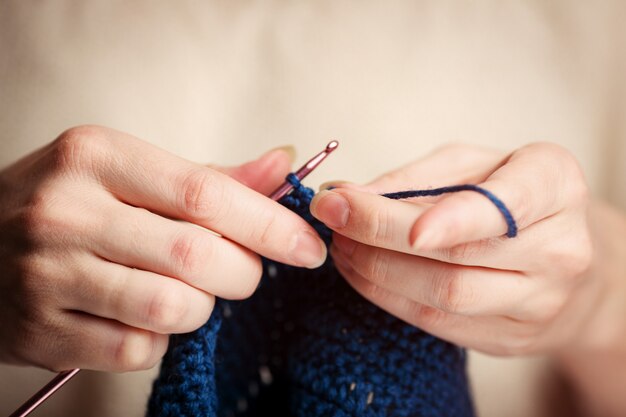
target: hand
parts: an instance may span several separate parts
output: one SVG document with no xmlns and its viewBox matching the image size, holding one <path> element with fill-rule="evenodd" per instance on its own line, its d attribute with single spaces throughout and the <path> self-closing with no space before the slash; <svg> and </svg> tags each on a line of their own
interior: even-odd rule
<svg viewBox="0 0 626 417">
<path fill-rule="evenodd" d="M 292 265 L 315 267 L 323 262 L 326 249 L 312 227 L 292 212 L 263 196 L 281 183 L 290 166 L 288 153 L 278 150 L 266 154 L 259 159 L 239 167 L 222 169 L 228 174 L 184 160 L 135 138 L 106 128 L 85 126 L 68 130 L 55 141 L 0 172 L 0 359 L 6 362 L 37 365 L 57 371 L 77 367 L 118 372 L 152 367 L 165 352 L 169 333 L 190 332 L 208 321 L 216 296 L 233 299 L 248 297 L 256 289 L 262 271 L 259 254 Z"/>
<path fill-rule="evenodd" d="M 331 254 L 339 271 L 352 286 L 367 299 L 405 321 L 449 341 L 492 354 L 508 355 L 544 352 L 562 348 L 572 342 L 595 307 L 603 286 L 599 280 L 589 278 L 588 270 L 592 259 L 591 239 L 587 224 L 587 186 L 577 162 L 566 150 L 551 144 L 532 144 L 507 155 L 494 151 L 466 146 L 447 146 L 423 159 L 385 175 L 366 186 L 335 184 L 338 188 L 320 192 L 311 203 L 312 214 L 334 231 Z M 462 183 L 477 184 L 493 193 L 505 202 L 519 225 L 519 236 L 511 239 L 504 237 L 507 226 L 501 214 L 487 198 L 475 192 L 462 192 L 436 198 L 395 201 L 376 195 L 385 192 L 452 185 Z"/>
</svg>

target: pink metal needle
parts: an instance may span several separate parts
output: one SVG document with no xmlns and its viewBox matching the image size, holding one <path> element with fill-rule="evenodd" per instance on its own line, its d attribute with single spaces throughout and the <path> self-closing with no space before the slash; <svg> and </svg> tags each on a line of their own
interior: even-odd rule
<svg viewBox="0 0 626 417">
<path fill-rule="evenodd" d="M 312 158 L 297 171 L 296 170 L 295 175 L 300 181 L 311 172 L 332 152 L 338 147 L 339 143 L 335 139 L 334 141 L 329 142 L 325 149 Z M 288 182 L 285 182 L 274 191 L 270 196 L 271 199 L 277 201 L 289 192 L 294 186 Z"/>
<path fill-rule="evenodd" d="M 80 369 L 73 369 L 73 370 L 61 372 L 36 393 L 13 413 L 8 417 L 26 417 L 80 371 Z M 339 146 L 338 141 L 334 140 L 327 144 L 325 149 L 311 159 L 299 169 L 295 172 L 295 176 L 300 180 L 304 178 L 310 173 L 332 152 Z M 294 186 L 286 181 L 270 195 L 271 199 L 277 201 L 289 192 Z"/>
<path fill-rule="evenodd" d="M 73 369 L 73 370 L 61 372 L 56 376 L 47 384 L 36 393 L 19 408 L 8 417 L 24 417 L 28 415 L 52 395 L 68 381 L 78 373 L 81 369 Z"/>
</svg>

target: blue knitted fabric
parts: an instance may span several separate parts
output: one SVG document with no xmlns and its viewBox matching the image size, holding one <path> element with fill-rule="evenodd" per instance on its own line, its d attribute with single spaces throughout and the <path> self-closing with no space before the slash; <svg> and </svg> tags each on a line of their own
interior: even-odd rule
<svg viewBox="0 0 626 417">
<path fill-rule="evenodd" d="M 193 333 L 172 336 L 149 402 L 147 416 L 183 417 L 288 416 L 312 417 L 317 416 L 368 416 L 470 417 L 474 415 L 466 378 L 464 350 L 426 333 L 386 313 L 357 294 L 337 272 L 330 259 L 317 270 L 302 269 L 264 260 L 264 275 L 256 293 L 247 300 L 234 302 L 219 299 L 209 322 Z M 314 191 L 299 185 L 280 202 L 299 214 L 314 226 L 327 243 L 331 240 L 330 230 L 312 217 L 308 209 Z"/>
</svg>

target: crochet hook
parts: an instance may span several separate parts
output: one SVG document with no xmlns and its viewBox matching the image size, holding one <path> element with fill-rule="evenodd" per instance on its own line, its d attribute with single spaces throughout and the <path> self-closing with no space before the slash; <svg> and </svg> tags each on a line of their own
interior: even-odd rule
<svg viewBox="0 0 626 417">
<path fill-rule="evenodd" d="M 80 369 L 72 369 L 74 370 L 64 371 L 59 373 L 49 382 L 23 404 L 8 417 L 26 417 L 44 402 L 80 371 Z M 295 175 L 300 181 L 313 171 L 324 159 L 338 147 L 338 141 L 334 140 L 327 144 L 326 148 L 312 158 L 296 171 Z M 292 189 L 294 185 L 286 181 L 268 196 L 273 200 L 278 201 Z"/>
<path fill-rule="evenodd" d="M 324 159 L 338 147 L 339 143 L 336 139 L 327 144 L 326 148 L 312 158 L 299 169 L 295 173 L 295 175 L 298 179 L 300 181 L 313 171 Z M 273 192 L 270 194 L 270 198 L 277 201 L 289 192 L 293 186 L 292 184 L 286 181 Z"/>
<path fill-rule="evenodd" d="M 81 369 L 73 369 L 73 370 L 61 372 L 56 376 L 36 393 L 13 413 L 8 417 L 24 417 L 28 415 L 51 396 L 68 381 L 78 373 Z"/>
</svg>

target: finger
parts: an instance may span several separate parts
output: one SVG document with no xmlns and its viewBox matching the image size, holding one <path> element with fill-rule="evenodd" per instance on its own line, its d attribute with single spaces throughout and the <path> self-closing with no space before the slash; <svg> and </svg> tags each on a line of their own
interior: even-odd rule
<svg viewBox="0 0 626 417">
<path fill-rule="evenodd" d="M 550 217 L 550 221 L 541 221 L 529 226 L 514 239 L 499 237 L 485 239 L 463 243 L 450 247 L 429 250 L 416 248 L 414 254 L 448 263 L 471 266 L 478 266 L 511 271 L 519 271 L 531 276 L 535 274 L 542 276 L 544 280 L 555 281 L 570 280 L 578 275 L 588 267 L 588 250 L 590 243 L 587 235 L 579 232 L 584 225 L 579 225 L 585 218 L 576 213 L 563 213 L 557 216 Z"/>
<path fill-rule="evenodd" d="M 353 189 L 338 188 L 331 190 L 325 190 L 318 193 L 311 202 L 310 208 L 312 215 L 336 232 L 355 240 L 369 245 L 401 251 L 408 251 L 412 250 L 409 240 L 409 232 L 412 225 L 415 221 L 430 205 L 428 204 L 391 200 L 378 195 Z"/>
<path fill-rule="evenodd" d="M 59 303 L 65 309 L 85 312 L 95 316 L 116 320 L 130 326 L 162 334 L 183 333 L 195 330 L 201 326 L 208 320 L 214 305 L 215 297 L 175 279 L 137 269 L 130 268 L 90 256 L 84 255 L 80 261 L 79 269 L 71 279 L 70 290 L 59 295 Z"/>
<path fill-rule="evenodd" d="M 260 258 L 250 250 L 201 228 L 186 223 L 169 220 L 143 209 L 128 206 L 115 201 L 100 204 L 106 208 L 102 221 L 102 231 L 97 231 L 97 236 L 89 241 L 91 250 L 100 257 L 119 264 L 152 272 L 177 279 L 194 287 L 226 299 L 239 299 L 248 297 L 256 289 L 262 273 Z"/>
<path fill-rule="evenodd" d="M 437 309 L 414 301 L 380 287 L 354 273 L 346 273 L 341 266 L 338 268 L 349 284 L 360 294 L 368 300 L 394 316 L 433 335 L 457 345 L 496 355 L 512 355 L 532 352 L 536 334 L 535 328 L 507 318 L 490 316 L 477 318 L 450 314 Z"/>
<path fill-rule="evenodd" d="M 572 204 L 580 204 L 584 198 L 580 169 L 568 153 L 555 145 L 539 144 L 526 147 L 513 154 L 506 164 L 497 170 L 479 186 L 489 191 L 503 201 L 515 220 L 520 230 L 557 213 Z M 429 249 L 451 247 L 459 244 L 502 235 L 507 232 L 508 226 L 502 214 L 491 201 L 477 192 L 464 191 L 449 196 L 441 200 L 418 218 L 411 230 L 410 238 L 416 248 Z"/>
<path fill-rule="evenodd" d="M 514 239 L 502 238 L 494 238 L 464 243 L 452 247 L 427 250 L 417 249 L 407 244 L 385 248 L 391 250 L 418 256 L 451 264 L 469 266 L 476 266 L 511 271 L 518 271 L 530 274 L 541 272 L 544 277 L 559 279 L 564 276 L 572 277 L 576 271 L 585 266 L 587 257 L 583 254 L 589 244 L 573 225 L 581 221 L 580 216 L 572 214 L 555 217 L 549 222 L 540 222 L 527 227 L 524 232 Z M 333 243 L 345 253 L 352 253 L 357 245 L 365 245 L 338 233 L 333 233 Z M 534 253 L 534 256 L 528 257 L 527 253 Z M 559 240 L 553 237 L 559 235 Z"/>
<path fill-rule="evenodd" d="M 587 247 L 572 225 L 582 217 L 577 213 L 564 213 L 548 222 L 540 222 L 527 227 L 524 232 L 514 239 L 497 237 L 460 243 L 449 246 L 422 247 L 411 244 L 410 233 L 414 223 L 419 224 L 420 218 L 434 205 L 391 200 L 373 194 L 352 189 L 341 188 L 317 193 L 310 206 L 313 215 L 335 231 L 333 239 L 338 240 L 342 236 L 351 240 L 372 246 L 415 255 L 454 264 L 472 266 L 480 266 L 496 269 L 531 272 L 536 271 L 548 272 L 556 277 L 562 276 L 563 264 L 568 265 L 566 272 L 574 270 L 585 262 L 586 257 L 575 258 L 580 252 L 568 242 L 579 244 L 581 249 Z M 537 247 L 543 248 L 536 256 L 530 258 L 525 254 L 536 251 Z M 560 240 L 553 237 L 560 236 Z"/>
<path fill-rule="evenodd" d="M 43 349 L 36 361 L 57 371 L 61 371 L 76 368 L 114 372 L 122 372 L 149 369 L 156 365 L 167 349 L 168 343 L 168 336 L 130 327 L 116 321 L 104 319 L 77 312 L 64 312 L 62 321 L 57 329 L 50 334 L 42 335 L 46 340 L 47 349 Z"/>
<path fill-rule="evenodd" d="M 264 195 L 268 195 L 282 183 L 284 182 L 286 176 L 291 170 L 291 165 L 295 159 L 295 149 L 291 146 L 286 146 L 271 150 L 266 153 L 256 160 L 234 167 L 222 167 L 214 165 L 209 166 L 227 175 L 245 185 Z"/>
<path fill-rule="evenodd" d="M 326 255 L 325 245 L 312 227 L 296 214 L 222 173 L 181 159 L 131 136 L 110 130 L 99 130 L 97 134 L 107 145 L 106 157 L 100 156 L 101 161 L 94 162 L 100 169 L 99 179 L 116 198 L 131 205 L 141 207 L 171 217 L 188 221 L 215 231 L 262 255 L 283 263 L 312 268 L 322 264 Z"/>
<path fill-rule="evenodd" d="M 505 156 L 502 152 L 487 148 L 457 144 L 451 144 L 436 149 L 424 157 L 382 175 L 365 185 L 369 190 L 379 193 L 398 191 L 410 189 L 423 189 L 434 188 L 461 183 L 473 183 L 480 182 L 501 165 Z"/>
<path fill-rule="evenodd" d="M 351 254 L 343 253 L 335 243 L 330 249 L 334 260 L 342 265 L 344 269 L 350 269 L 377 286 L 420 303 L 451 314 L 467 316 L 508 315 L 520 317 L 526 313 L 526 301 L 536 292 L 537 283 L 518 273 L 485 268 L 454 265 L 419 257 L 360 244 L 356 246 Z"/>
</svg>

